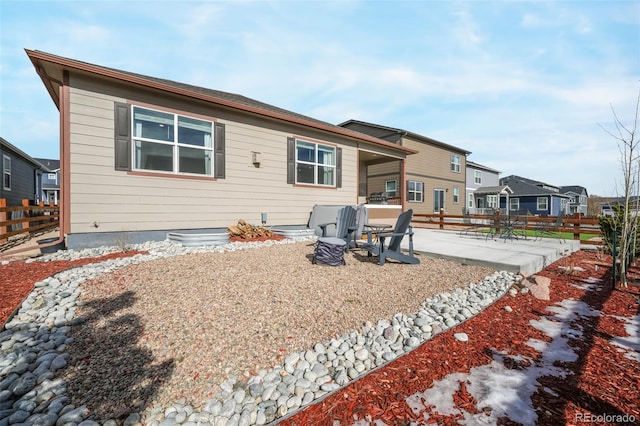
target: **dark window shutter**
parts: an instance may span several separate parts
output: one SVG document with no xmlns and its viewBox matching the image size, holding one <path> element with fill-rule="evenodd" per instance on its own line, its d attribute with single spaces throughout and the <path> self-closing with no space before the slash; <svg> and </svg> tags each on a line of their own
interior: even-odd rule
<svg viewBox="0 0 640 426">
<path fill-rule="evenodd" d="M 214 148 L 214 178 L 225 179 L 225 125 L 221 123 L 215 123 Z"/>
<path fill-rule="evenodd" d="M 115 152 L 115 170 L 131 170 L 131 106 L 128 104 L 116 102 L 114 104 L 114 130 Z"/>
<path fill-rule="evenodd" d="M 342 148 L 336 148 L 336 187 L 341 189 L 342 185 Z"/>
<path fill-rule="evenodd" d="M 295 182 L 295 138 L 287 138 L 287 184 L 294 184 Z"/>
<path fill-rule="evenodd" d="M 425 181 L 421 182 L 422 186 L 422 198 L 421 202 L 424 203 L 425 201 L 425 189 L 426 187 L 424 182 Z"/>
</svg>

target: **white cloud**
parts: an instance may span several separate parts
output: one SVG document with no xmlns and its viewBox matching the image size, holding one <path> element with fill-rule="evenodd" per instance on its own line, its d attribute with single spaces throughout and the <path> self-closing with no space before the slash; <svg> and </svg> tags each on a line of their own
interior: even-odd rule
<svg viewBox="0 0 640 426">
<path fill-rule="evenodd" d="M 244 1 L 197 2 L 128 2 L 123 14 L 123 2 L 50 2 L 42 2 L 36 10 L 31 2 L 9 2 L 0 18 L 2 94 L 0 108 L 31 112 L 32 118 L 49 115 L 53 105 L 22 49 L 28 47 L 84 61 L 211 88 L 234 92 L 326 121 L 336 123 L 355 118 L 406 129 L 473 151 L 473 159 L 498 169 L 556 183 L 584 184 L 592 194 L 604 192 L 614 186 L 611 169 L 617 166 L 617 147 L 597 124 L 612 125 L 610 103 L 626 121 L 639 89 L 640 62 L 630 53 L 638 49 L 637 35 L 639 6 L 626 2 L 560 3 L 484 2 L 431 3 L 407 2 L 266 2 Z M 16 135 L 17 146 L 33 142 L 21 136 L 17 121 L 2 116 L 2 133 Z M 57 130 L 41 135 L 39 140 L 58 139 Z"/>
</svg>

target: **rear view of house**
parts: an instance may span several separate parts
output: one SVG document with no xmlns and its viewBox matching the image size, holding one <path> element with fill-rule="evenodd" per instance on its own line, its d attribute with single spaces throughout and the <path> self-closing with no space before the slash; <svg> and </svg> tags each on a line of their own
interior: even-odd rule
<svg viewBox="0 0 640 426">
<path fill-rule="evenodd" d="M 242 96 L 91 64 L 38 51 L 27 50 L 27 54 L 60 113 L 61 137 L 60 168 L 61 230 L 70 248 L 109 245 L 124 237 L 130 242 L 164 239 L 168 231 L 187 230 L 206 232 L 223 230 L 241 219 L 259 224 L 264 218 L 269 226 L 305 226 L 314 204 L 340 205 L 357 204 L 362 170 L 370 164 L 403 164 L 415 149 L 314 119 Z"/>
</svg>

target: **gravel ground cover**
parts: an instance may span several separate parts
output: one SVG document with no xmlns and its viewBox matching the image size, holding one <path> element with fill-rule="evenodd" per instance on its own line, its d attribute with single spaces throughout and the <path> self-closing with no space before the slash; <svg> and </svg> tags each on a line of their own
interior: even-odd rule
<svg viewBox="0 0 640 426">
<path fill-rule="evenodd" d="M 363 252 L 350 252 L 345 257 L 347 265 L 336 267 L 312 264 L 313 244 L 309 241 L 231 252 L 182 255 L 125 267 L 82 284 L 81 305 L 76 314 L 87 321 L 72 328 L 69 367 L 64 371 L 72 401 L 76 406 L 87 404 L 96 420 L 114 418 L 160 405 L 167 406 L 179 399 L 198 408 L 219 390 L 219 385 L 231 375 L 242 379 L 262 368 L 267 369 L 281 363 L 287 354 L 312 347 L 316 343 L 356 330 L 366 322 L 390 317 L 399 312 L 414 312 L 431 296 L 480 281 L 494 271 L 485 267 L 460 265 L 451 261 L 422 257 L 420 266 L 389 263 L 382 267 L 367 259 Z"/>
</svg>

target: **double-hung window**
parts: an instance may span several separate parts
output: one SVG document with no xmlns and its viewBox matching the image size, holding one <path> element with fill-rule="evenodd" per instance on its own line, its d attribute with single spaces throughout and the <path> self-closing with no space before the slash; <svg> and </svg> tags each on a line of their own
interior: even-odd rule
<svg viewBox="0 0 640 426">
<path fill-rule="evenodd" d="M 407 201 L 412 202 L 423 202 L 423 182 L 409 180 L 407 183 L 407 190 L 408 194 Z"/>
<path fill-rule="evenodd" d="M 453 200 L 454 204 L 458 204 L 459 202 L 459 188 L 458 186 L 454 186 L 453 189 Z"/>
<path fill-rule="evenodd" d="M 336 185 L 336 147 L 313 142 L 296 139 L 296 183 L 335 187 Z"/>
<path fill-rule="evenodd" d="M 537 210 L 540 211 L 544 211 L 548 210 L 548 198 L 546 197 L 537 197 Z"/>
<path fill-rule="evenodd" d="M 487 203 L 487 207 L 490 208 L 497 209 L 498 207 L 498 195 L 487 195 L 486 199 Z"/>
<path fill-rule="evenodd" d="M 133 130 L 132 134 L 133 146 L 133 164 L 135 170 L 147 170 L 170 173 L 212 176 L 213 172 L 213 122 L 172 113 L 133 106 Z"/>
<path fill-rule="evenodd" d="M 482 183 L 482 171 L 479 170 L 475 170 L 474 173 L 474 183 L 478 185 L 481 185 Z"/>
<path fill-rule="evenodd" d="M 3 155 L 2 157 L 3 163 L 2 161 L 3 183 L 3 189 L 7 190 L 11 190 L 11 159 L 8 155 Z"/>
<path fill-rule="evenodd" d="M 510 207 L 510 211 L 519 211 L 520 208 L 519 203 L 519 198 L 511 198 L 509 199 Z"/>
<path fill-rule="evenodd" d="M 461 169 L 461 163 L 460 156 L 455 154 L 451 154 L 451 171 L 456 173 L 460 173 Z"/>
<path fill-rule="evenodd" d="M 397 195 L 397 180 L 388 180 L 386 181 L 385 182 L 385 191 L 388 197 L 396 197 Z"/>
</svg>

